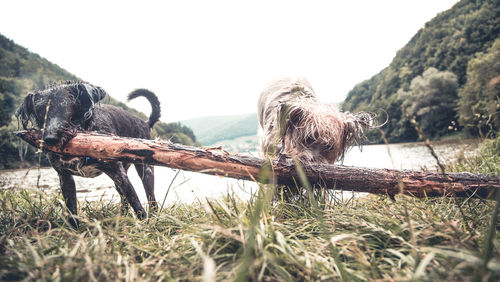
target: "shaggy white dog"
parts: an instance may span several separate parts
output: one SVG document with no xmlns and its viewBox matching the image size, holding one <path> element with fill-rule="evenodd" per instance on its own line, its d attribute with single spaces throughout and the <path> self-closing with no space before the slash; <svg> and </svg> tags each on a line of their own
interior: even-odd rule
<svg viewBox="0 0 500 282">
<path fill-rule="evenodd" d="M 304 163 L 332 163 L 343 159 L 345 153 L 353 144 L 359 144 L 360 139 L 365 138 L 365 130 L 374 126 L 376 114 L 363 112 L 355 114 L 347 112 L 341 113 L 335 105 L 322 103 L 318 101 L 310 83 L 303 77 L 298 78 L 283 78 L 269 84 L 262 93 L 258 102 L 258 117 L 261 129 L 261 156 L 268 156 L 274 158 L 295 158 Z"/>
</svg>

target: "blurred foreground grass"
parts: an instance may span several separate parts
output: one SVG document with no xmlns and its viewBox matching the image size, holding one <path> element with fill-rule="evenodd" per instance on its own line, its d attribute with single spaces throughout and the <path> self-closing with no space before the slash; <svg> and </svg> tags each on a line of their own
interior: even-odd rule
<svg viewBox="0 0 500 282">
<path fill-rule="evenodd" d="M 467 280 L 482 279 L 496 281 L 500 280 L 500 256 L 499 235 L 494 231 L 487 267 L 481 268 L 489 232 L 498 229 L 498 219 L 491 225 L 491 218 L 496 202 L 491 200 L 442 198 L 418 199 L 398 195 L 394 201 L 384 196 L 371 196 L 342 199 L 332 196 L 309 202 L 307 196 L 293 202 L 271 201 L 274 187 L 265 185 L 250 201 L 243 201 L 232 195 L 189 205 L 174 205 L 166 207 L 146 220 L 138 222 L 131 213 L 128 217 L 117 216 L 120 210 L 119 204 L 106 201 L 80 203 L 80 230 L 73 230 L 66 220 L 67 216 L 62 200 L 31 190 L 0 190 L 0 280 L 101 280 L 240 280 L 286 281 L 295 280 Z M 484 146 L 481 156 L 449 165 L 449 169 L 498 174 L 498 154 L 490 154 L 498 144 L 498 139 Z"/>
</svg>

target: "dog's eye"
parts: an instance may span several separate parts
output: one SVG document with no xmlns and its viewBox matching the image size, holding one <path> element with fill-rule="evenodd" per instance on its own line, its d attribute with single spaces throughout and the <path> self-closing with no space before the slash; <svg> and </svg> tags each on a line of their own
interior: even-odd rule
<svg viewBox="0 0 500 282">
<path fill-rule="evenodd" d="M 306 144 L 308 145 L 312 145 L 315 141 L 315 139 L 311 137 L 307 137 L 306 140 Z"/>
</svg>

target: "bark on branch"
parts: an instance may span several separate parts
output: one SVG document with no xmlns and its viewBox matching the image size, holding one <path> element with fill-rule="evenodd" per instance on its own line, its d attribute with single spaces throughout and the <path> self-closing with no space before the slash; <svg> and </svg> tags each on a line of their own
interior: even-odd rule
<svg viewBox="0 0 500 282">
<path fill-rule="evenodd" d="M 220 149 L 209 148 L 205 149 L 176 144 L 159 140 L 147 140 L 106 135 L 91 132 L 79 133 L 64 146 L 60 145 L 50 146 L 44 145 L 42 150 L 73 156 L 84 156 L 106 161 L 122 161 L 155 165 L 203 173 L 266 183 L 269 179 L 260 177 L 261 168 L 266 167 L 272 169 L 275 183 L 286 185 L 294 185 L 301 182 L 296 167 L 292 161 L 271 162 L 253 157 L 230 154 Z M 483 197 L 500 188 L 500 180 L 499 176 L 483 175 L 477 175 L 469 173 L 449 173 L 445 175 L 441 173 L 404 170 L 378 169 L 319 164 L 302 167 L 308 180 L 312 184 L 318 184 L 329 189 L 338 189 L 379 194 L 395 195 L 401 192 L 418 197 L 427 197 L 447 195 L 455 195 L 463 197 L 473 194 Z M 40 147 L 40 132 L 33 130 L 15 132 L 16 135 L 35 147 Z"/>
</svg>

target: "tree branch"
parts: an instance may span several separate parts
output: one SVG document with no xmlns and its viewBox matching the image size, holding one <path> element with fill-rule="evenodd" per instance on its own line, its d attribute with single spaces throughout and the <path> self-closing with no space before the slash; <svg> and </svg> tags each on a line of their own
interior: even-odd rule
<svg viewBox="0 0 500 282">
<path fill-rule="evenodd" d="M 67 143 L 63 148 L 61 144 L 54 146 L 44 145 L 43 150 L 73 156 L 83 156 L 105 161 L 119 161 L 148 164 L 240 179 L 270 183 L 269 178 L 260 178 L 261 168 L 265 167 L 272 168 L 275 183 L 294 186 L 300 182 L 296 167 L 292 161 L 271 162 L 253 157 L 230 154 L 220 149 L 211 148 L 205 149 L 181 145 L 159 140 L 147 140 L 106 135 L 93 132 L 79 133 Z M 484 175 L 477 175 L 469 173 L 449 173 L 445 175 L 441 173 L 404 170 L 378 169 L 317 164 L 302 167 L 310 184 L 318 184 L 328 189 L 334 189 L 381 194 L 395 195 L 401 192 L 410 195 L 418 197 L 429 197 L 447 195 L 453 195 L 464 197 L 474 194 L 485 198 L 493 191 L 500 188 L 500 180 L 498 176 Z M 40 147 L 40 132 L 33 130 L 15 132 L 16 135 L 35 147 Z"/>
</svg>

